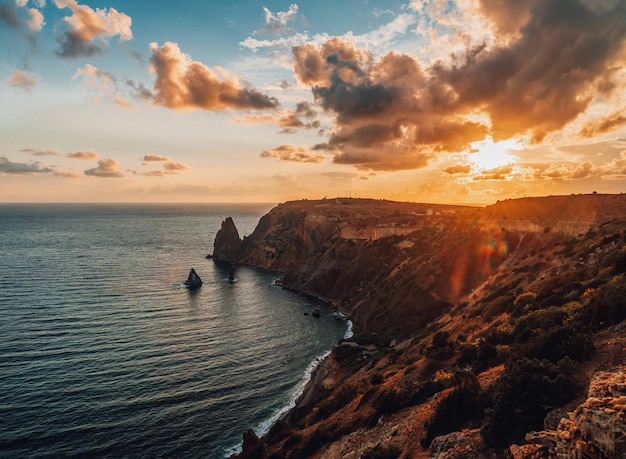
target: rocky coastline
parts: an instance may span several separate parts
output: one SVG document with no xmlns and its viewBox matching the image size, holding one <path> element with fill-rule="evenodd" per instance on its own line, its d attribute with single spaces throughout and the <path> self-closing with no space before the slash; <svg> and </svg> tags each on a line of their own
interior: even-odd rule
<svg viewBox="0 0 626 459">
<path fill-rule="evenodd" d="M 298 201 L 281 204 L 264 216 L 251 236 L 240 239 L 232 219 L 226 219 L 216 237 L 212 257 L 219 262 L 237 263 L 282 273 L 281 286 L 325 300 L 354 320 L 354 338 L 340 342 L 316 369 L 295 406 L 260 439 L 252 432 L 246 432 L 240 457 L 346 457 L 556 457 L 569 446 L 534 445 L 531 431 L 540 431 L 545 418 L 572 411 L 585 401 L 587 388 L 599 370 L 611 373 L 619 380 L 624 371 L 624 341 L 619 330 L 626 315 L 626 195 L 580 195 L 508 200 L 483 208 L 357 199 Z M 539 377 L 546 400 L 519 396 L 520 387 Z M 604 457 L 621 457 L 623 439 L 615 437 L 602 446 Z M 618 398 L 605 422 L 623 419 L 624 404 Z M 528 414 L 518 421 L 507 406 Z M 575 451 L 595 451 L 593 440 Z"/>
</svg>

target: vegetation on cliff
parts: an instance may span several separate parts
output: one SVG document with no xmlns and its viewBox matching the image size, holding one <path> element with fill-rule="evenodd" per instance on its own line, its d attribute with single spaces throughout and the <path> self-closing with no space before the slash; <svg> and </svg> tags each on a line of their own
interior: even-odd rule
<svg viewBox="0 0 626 459">
<path fill-rule="evenodd" d="M 435 438 L 463 430 L 454 438 L 482 457 L 497 456 L 514 444 L 522 444 L 528 431 L 541 430 L 558 409 L 579 403 L 594 372 L 623 365 L 623 334 L 619 332 L 626 317 L 626 195 L 590 195 L 505 201 L 484 209 L 354 199 L 292 202 L 280 205 L 263 218 L 256 231 L 242 242 L 237 262 L 283 272 L 283 286 L 328 299 L 355 321 L 355 338 L 338 345 L 318 371 L 323 372 L 295 409 L 254 447 L 258 457 L 429 457 L 429 449 L 446 443 Z"/>
</svg>

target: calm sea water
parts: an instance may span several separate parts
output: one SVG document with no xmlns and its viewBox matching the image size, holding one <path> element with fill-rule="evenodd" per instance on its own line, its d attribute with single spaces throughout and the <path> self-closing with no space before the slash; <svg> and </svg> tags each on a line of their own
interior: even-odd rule
<svg viewBox="0 0 626 459">
<path fill-rule="evenodd" d="M 250 427 L 262 432 L 293 399 L 315 360 L 328 351 L 347 331 L 346 323 L 335 321 L 324 307 L 321 319 L 303 315 L 314 307 L 315 301 L 272 285 L 278 275 L 242 267 L 237 268 L 235 284 L 228 283 L 228 270 L 205 258 L 223 219 L 232 216 L 241 234 L 251 234 L 260 217 L 272 206 L 264 205 L 3 205 L 0 209 L 0 457 L 225 457 L 240 443 L 242 433 Z M 193 266 L 205 283 L 199 290 L 190 291 L 181 286 Z"/>
</svg>

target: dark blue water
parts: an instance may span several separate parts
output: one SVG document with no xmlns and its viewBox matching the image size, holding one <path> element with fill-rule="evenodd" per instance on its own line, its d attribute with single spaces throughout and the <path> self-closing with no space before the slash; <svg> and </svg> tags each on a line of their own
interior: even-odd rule
<svg viewBox="0 0 626 459">
<path fill-rule="evenodd" d="M 325 308 L 321 320 L 303 315 L 314 307 L 314 301 L 272 285 L 277 275 L 239 266 L 234 284 L 228 283 L 228 270 L 205 258 L 223 219 L 232 216 L 241 234 L 250 234 L 270 205 L 171 205 L 0 205 L 0 457 L 223 457 L 240 443 L 242 432 L 250 428 L 262 431 L 293 400 L 314 360 L 324 354 L 346 333 L 346 324 L 334 320 Z M 189 291 L 181 285 L 193 266 L 205 283 L 199 290 Z"/>
</svg>

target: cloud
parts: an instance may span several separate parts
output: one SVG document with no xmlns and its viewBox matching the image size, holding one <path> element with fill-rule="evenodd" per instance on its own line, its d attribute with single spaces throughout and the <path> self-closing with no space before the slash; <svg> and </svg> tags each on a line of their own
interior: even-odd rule
<svg viewBox="0 0 626 459">
<path fill-rule="evenodd" d="M 362 34 L 354 34 L 352 30 L 337 38 L 352 42 L 353 43 L 371 49 L 375 48 L 380 49 L 387 47 L 392 43 L 400 36 L 405 35 L 410 28 L 416 21 L 415 15 L 411 14 L 400 14 L 392 19 L 389 23 L 383 25 L 373 31 Z M 301 46 L 307 44 L 321 44 L 332 38 L 329 35 L 324 33 L 311 36 L 307 33 L 296 32 L 290 28 L 286 28 L 282 31 L 290 32 L 288 36 L 283 35 L 273 39 L 260 39 L 252 37 L 248 37 L 239 43 L 241 47 L 249 49 L 255 52 L 261 49 L 271 49 L 280 53 L 273 53 L 274 57 L 281 55 L 283 50 L 287 51 L 296 46 Z"/>
<path fill-rule="evenodd" d="M 262 7 L 265 15 L 265 24 L 262 30 L 263 32 L 277 35 L 282 33 L 292 31 L 288 26 L 288 24 L 296 19 L 298 11 L 298 4 L 291 4 L 287 12 L 281 12 L 273 13 L 266 7 Z"/>
<path fill-rule="evenodd" d="M 164 162 L 171 161 L 169 157 L 151 154 L 149 154 L 143 156 L 142 160 L 146 162 Z"/>
<path fill-rule="evenodd" d="M 87 90 L 102 94 L 105 97 L 112 101 L 118 106 L 126 109 L 134 107 L 131 103 L 119 95 L 120 91 L 118 90 L 117 79 L 112 73 L 98 68 L 90 64 L 86 64 L 83 68 L 77 68 L 71 80 L 80 79 L 81 81 L 80 85 Z"/>
<path fill-rule="evenodd" d="M 116 178 L 123 177 L 123 174 L 119 170 L 119 163 L 113 159 L 107 158 L 98 161 L 98 166 L 95 168 L 88 169 L 84 171 L 85 175 L 100 177 L 105 178 Z"/>
<path fill-rule="evenodd" d="M 316 155 L 312 154 L 308 146 L 298 146 L 287 144 L 286 144 L 276 147 L 270 150 L 266 150 L 261 153 L 261 157 L 268 158 L 275 158 L 280 161 L 284 161 L 306 163 L 320 163 L 324 161 L 325 157 L 322 155 Z"/>
<path fill-rule="evenodd" d="M 57 52 L 61 57 L 74 58 L 81 56 L 89 56 L 103 52 L 108 43 L 107 39 L 117 35 L 120 43 L 132 39 L 131 25 L 133 20 L 124 13 L 118 12 L 115 8 L 95 10 L 86 5 L 79 5 L 76 0 L 52 0 L 59 9 L 69 8 L 72 12 L 71 16 L 63 18 L 63 22 L 57 31 L 57 40 L 61 47 Z"/>
<path fill-rule="evenodd" d="M 155 103 L 174 110 L 199 109 L 220 111 L 234 109 L 268 109 L 275 108 L 278 104 L 276 99 L 263 94 L 220 68 L 215 68 L 213 72 L 203 64 L 192 60 L 188 55 L 183 54 L 176 43 L 167 42 L 160 47 L 155 43 L 151 43 L 150 47 L 152 54 L 150 61 L 152 70 L 156 75 L 156 80 L 154 86 L 154 92 L 151 97 Z"/>
<path fill-rule="evenodd" d="M 90 149 L 89 150 L 72 152 L 68 153 L 67 157 L 69 158 L 83 160 L 90 160 L 97 159 L 101 156 L 98 153 Z"/>
<path fill-rule="evenodd" d="M 45 173 L 53 172 L 53 169 L 46 167 L 41 166 L 39 162 L 29 163 L 18 163 L 10 161 L 7 157 L 0 157 L 0 173 L 19 175 L 25 175 Z"/>
<path fill-rule="evenodd" d="M 593 120 L 585 124 L 579 133 L 584 137 L 594 137 L 597 135 L 615 130 L 626 123 L 626 110 L 619 110 L 603 118 Z"/>
<path fill-rule="evenodd" d="M 496 141 L 526 135 L 532 142 L 541 142 L 547 134 L 560 130 L 586 110 L 595 96 L 606 96 L 620 86 L 619 82 L 606 83 L 625 51 L 626 27 L 626 4 L 622 2 L 605 2 L 603 8 L 591 8 L 587 5 L 597 3 L 566 0 L 532 0 L 523 4 L 515 0 L 480 0 L 480 11 L 492 25 L 506 35 L 494 44 L 469 45 L 464 54 L 454 55 L 449 62 L 437 61 L 424 68 L 414 56 L 390 52 L 375 59 L 369 52 L 344 39 L 334 38 L 320 45 L 309 43 L 293 48 L 294 71 L 299 82 L 310 87 L 316 103 L 335 119 L 326 147 L 335 151 L 335 162 L 373 170 L 391 170 L 422 167 L 435 155 L 444 152 L 470 151 L 471 143 L 491 137 Z"/>
<path fill-rule="evenodd" d="M 281 132 L 285 133 L 289 133 L 293 132 L 297 129 L 318 129 L 321 125 L 319 121 L 315 120 L 317 116 L 317 112 L 312 104 L 305 101 L 297 104 L 295 110 L 281 110 L 274 113 L 252 114 L 248 113 L 242 116 L 230 118 L 232 122 L 242 124 L 273 124 L 283 128 Z"/>
<path fill-rule="evenodd" d="M 482 170 L 479 175 L 473 177 L 473 180 L 485 180 L 492 181 L 511 180 L 512 178 L 511 174 L 514 172 L 513 166 L 508 165 L 486 170 Z"/>
<path fill-rule="evenodd" d="M 41 30 L 45 24 L 44 17 L 42 13 L 38 10 L 34 8 L 28 9 L 28 14 L 29 18 L 27 22 L 28 28 L 33 31 L 37 32 Z"/>
<path fill-rule="evenodd" d="M 35 156 L 62 155 L 61 151 L 51 148 L 24 148 L 26 149 L 21 149 L 20 152 L 27 153 L 31 154 Z"/>
<path fill-rule="evenodd" d="M 11 87 L 22 89 L 30 93 L 35 86 L 37 85 L 39 77 L 35 74 L 31 72 L 14 69 L 10 77 L 7 78 L 7 82 Z"/>
<path fill-rule="evenodd" d="M 0 3 L 0 22 L 1 22 L 13 29 L 20 29 L 22 26 L 22 21 L 18 15 L 16 7 L 13 2 L 9 1 L 8 3 Z"/>
<path fill-rule="evenodd" d="M 72 78 L 72 80 L 79 78 L 83 79 L 81 85 L 84 87 L 95 91 L 107 93 L 114 89 L 116 83 L 116 79 L 110 72 L 98 69 L 98 68 L 90 64 L 86 64 L 83 68 L 78 68 Z"/>
<path fill-rule="evenodd" d="M 453 175 L 458 174 L 469 174 L 471 171 L 471 166 L 469 165 L 454 165 L 442 170 L 447 174 Z"/>
<path fill-rule="evenodd" d="M 183 163 L 177 162 L 169 162 L 163 163 L 163 167 L 166 174 L 176 174 L 181 171 L 190 169 L 189 168 L 189 166 Z"/>
<path fill-rule="evenodd" d="M 145 156 L 141 159 L 146 162 L 163 162 L 163 170 L 154 170 L 146 172 L 143 175 L 158 177 L 162 177 L 166 175 L 175 175 L 182 171 L 190 169 L 190 167 L 186 164 L 179 162 L 172 161 L 171 158 L 163 156 L 149 154 L 151 155 L 143 155 Z"/>
</svg>

